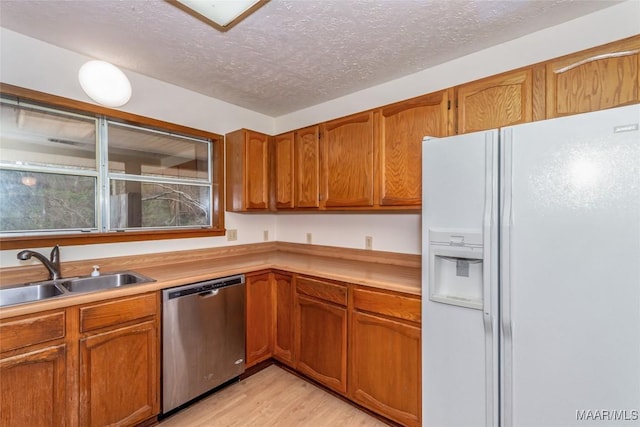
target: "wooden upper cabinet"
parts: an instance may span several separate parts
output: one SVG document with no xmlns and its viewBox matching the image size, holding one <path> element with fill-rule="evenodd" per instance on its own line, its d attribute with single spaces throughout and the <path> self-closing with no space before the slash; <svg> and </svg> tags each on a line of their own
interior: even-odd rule
<svg viewBox="0 0 640 427">
<path fill-rule="evenodd" d="M 270 179 L 269 158 L 269 141 L 270 137 L 264 134 L 243 129 L 225 135 L 226 147 L 226 172 L 227 210 L 237 212 L 256 210 L 269 210 Z"/>
<path fill-rule="evenodd" d="M 370 111 L 323 123 L 322 143 L 323 151 L 323 189 L 325 196 L 324 204 L 327 208 L 336 207 L 372 207 L 374 203 L 373 195 L 374 183 L 374 113 Z"/>
<path fill-rule="evenodd" d="M 640 102 L 640 35 L 630 38 L 570 55 L 548 62 L 546 66 L 547 90 L 547 118 L 551 118 L 600 110 Z"/>
<path fill-rule="evenodd" d="M 533 121 L 533 69 L 529 68 L 505 73 L 459 86 L 457 90 L 457 102 L 458 108 L 457 121 L 459 134 L 491 129 Z"/>
<path fill-rule="evenodd" d="M 294 148 L 295 154 L 295 180 L 295 207 L 300 208 L 318 208 L 320 205 L 320 190 L 319 186 L 320 172 L 320 156 L 319 133 L 319 125 L 309 127 L 295 131 L 295 144 Z"/>
<path fill-rule="evenodd" d="M 379 126 L 380 149 L 379 168 L 379 206 L 421 206 L 421 144 L 424 136 L 444 137 L 453 134 L 453 121 L 451 105 L 452 89 L 385 106 L 376 113 L 380 115 Z"/>
<path fill-rule="evenodd" d="M 290 209 L 295 207 L 294 190 L 294 160 L 295 156 L 294 149 L 294 145 L 295 135 L 293 131 L 285 134 L 279 135 L 274 138 L 274 153 L 275 159 L 274 164 L 275 168 L 274 179 L 275 208 L 279 209 Z"/>
</svg>

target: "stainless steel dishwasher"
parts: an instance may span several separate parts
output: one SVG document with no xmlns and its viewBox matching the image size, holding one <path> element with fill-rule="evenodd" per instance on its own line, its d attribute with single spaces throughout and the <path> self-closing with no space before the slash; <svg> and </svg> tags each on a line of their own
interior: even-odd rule
<svg viewBox="0 0 640 427">
<path fill-rule="evenodd" d="M 162 412 L 165 414 L 208 391 L 244 373 L 245 333 L 245 275 L 237 275 L 163 290 L 163 382 Z"/>
</svg>

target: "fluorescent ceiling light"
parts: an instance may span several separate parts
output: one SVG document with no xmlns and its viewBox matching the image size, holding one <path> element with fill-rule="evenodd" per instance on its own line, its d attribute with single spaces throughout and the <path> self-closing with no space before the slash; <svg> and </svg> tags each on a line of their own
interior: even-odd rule
<svg viewBox="0 0 640 427">
<path fill-rule="evenodd" d="M 220 31 L 226 31 L 233 26 L 252 13 L 269 0 L 174 0 L 170 2 L 193 15 L 195 11 L 195 16 L 213 26 Z"/>
<path fill-rule="evenodd" d="M 102 105 L 109 107 L 119 107 L 127 103 L 131 96 L 132 90 L 130 82 L 124 73 L 117 67 L 105 61 L 93 60 L 82 65 L 79 71 L 78 76 L 80 84 L 85 93 L 93 100 Z"/>
</svg>

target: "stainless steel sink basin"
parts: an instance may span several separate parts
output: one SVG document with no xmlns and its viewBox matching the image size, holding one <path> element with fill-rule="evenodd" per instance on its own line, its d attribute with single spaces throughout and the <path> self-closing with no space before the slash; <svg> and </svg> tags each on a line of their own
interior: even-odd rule
<svg viewBox="0 0 640 427">
<path fill-rule="evenodd" d="M 10 305 L 43 300 L 53 297 L 59 296 L 64 294 L 64 290 L 60 288 L 54 283 L 45 283 L 41 284 L 23 285 L 0 289 L 0 306 Z"/>
<path fill-rule="evenodd" d="M 74 294 L 118 288 L 123 286 L 154 282 L 155 280 L 132 271 L 117 272 L 104 274 L 97 276 L 86 276 L 54 280 L 16 285 L 4 288 L 0 288 L 0 307 L 5 306 L 39 301 L 51 298 L 69 296 Z"/>
<path fill-rule="evenodd" d="M 74 293 L 79 293 L 116 288 L 127 285 L 153 282 L 154 280 L 134 272 L 127 271 L 125 272 L 111 273 L 98 276 L 89 276 L 66 279 L 62 279 L 58 282 L 68 291 Z"/>
</svg>

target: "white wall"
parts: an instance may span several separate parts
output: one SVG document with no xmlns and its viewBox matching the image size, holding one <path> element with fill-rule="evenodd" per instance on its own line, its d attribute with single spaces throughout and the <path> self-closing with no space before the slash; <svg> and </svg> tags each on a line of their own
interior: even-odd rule
<svg viewBox="0 0 640 427">
<path fill-rule="evenodd" d="M 388 213 L 387 214 L 321 213 L 317 214 L 280 214 L 276 216 L 277 241 L 300 243 L 306 243 L 306 234 L 311 232 L 313 244 L 361 249 L 365 249 L 365 236 L 371 236 L 373 240 L 372 249 L 385 251 L 416 254 L 421 254 L 420 242 L 421 227 L 420 214 Z"/>
<path fill-rule="evenodd" d="M 455 85 L 640 33 L 640 1 L 630 0 L 623 3 L 556 27 L 541 31 L 424 71 L 275 119 L 144 76 L 126 71 L 132 82 L 134 94 L 125 111 L 222 134 L 244 126 L 272 135 Z M 364 235 L 373 236 L 373 248 L 377 250 L 420 254 L 420 214 L 282 214 L 276 215 L 234 214 L 226 213 L 226 228 L 238 230 L 238 241 L 228 243 L 224 237 L 66 247 L 62 248 L 62 260 L 66 261 L 210 247 L 263 241 L 263 231 L 268 229 L 271 240 L 305 243 L 307 232 L 313 233 L 313 243 L 322 245 L 364 248 Z M 76 79 L 77 68 L 89 58 L 4 29 L 0 29 L 0 78 L 2 82 L 87 102 L 91 102 L 81 91 Z M 17 266 L 16 250 L 0 251 L 0 267 Z M 35 248 L 45 252 L 48 248 Z"/>
</svg>

